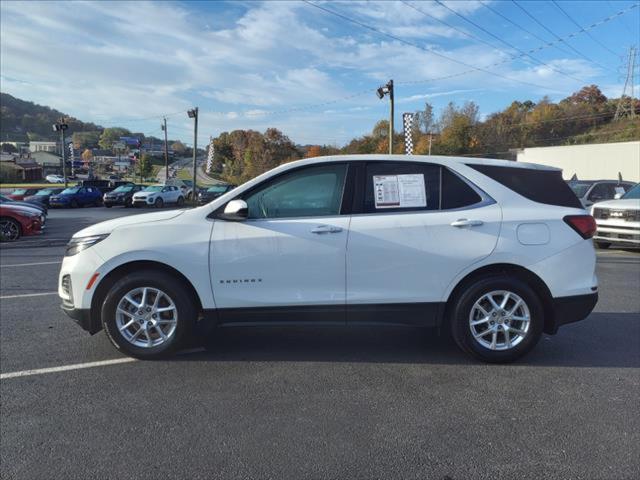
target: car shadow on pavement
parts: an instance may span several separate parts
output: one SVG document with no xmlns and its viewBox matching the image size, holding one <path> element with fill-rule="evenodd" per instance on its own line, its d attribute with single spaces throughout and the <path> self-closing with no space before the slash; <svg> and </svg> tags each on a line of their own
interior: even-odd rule
<svg viewBox="0 0 640 480">
<path fill-rule="evenodd" d="M 279 327 L 219 328 L 205 341 L 205 351 L 174 357 L 179 361 L 244 361 L 289 362 L 305 361 L 318 362 L 348 362 L 439 364 L 480 364 L 461 353 L 449 335 L 443 333 L 439 335 L 437 329 L 423 329 L 407 327 Z M 640 368 L 640 313 L 593 313 L 589 318 L 581 322 L 562 327 L 556 336 L 543 335 L 537 347 L 527 355 L 513 364 L 523 366 L 590 367 Z"/>
</svg>

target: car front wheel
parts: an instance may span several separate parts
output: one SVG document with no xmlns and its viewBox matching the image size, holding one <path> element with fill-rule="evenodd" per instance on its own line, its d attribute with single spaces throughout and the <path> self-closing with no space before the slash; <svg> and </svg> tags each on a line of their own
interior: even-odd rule
<svg viewBox="0 0 640 480">
<path fill-rule="evenodd" d="M 163 199 L 161 198 L 157 198 L 154 203 L 155 208 L 162 208 L 164 203 Z"/>
<path fill-rule="evenodd" d="M 146 270 L 130 274 L 117 281 L 108 292 L 102 307 L 102 322 L 108 336 L 116 348 L 133 357 L 144 359 L 160 358 L 170 354 L 180 347 L 191 332 L 196 318 L 196 311 L 193 300 L 179 281 L 162 271 Z"/>
<path fill-rule="evenodd" d="M 513 361 L 530 351 L 537 343 L 542 333 L 544 322 L 543 306 L 538 296 L 530 286 L 518 278 L 500 275 L 481 278 L 470 285 L 456 298 L 451 319 L 452 334 L 459 347 L 471 356 L 490 363 L 500 363 Z"/>
<path fill-rule="evenodd" d="M 0 218 L 0 240 L 10 241 L 14 241 L 20 238 L 22 232 L 21 225 L 15 220 L 11 218 L 6 217 L 4 218 Z"/>
</svg>

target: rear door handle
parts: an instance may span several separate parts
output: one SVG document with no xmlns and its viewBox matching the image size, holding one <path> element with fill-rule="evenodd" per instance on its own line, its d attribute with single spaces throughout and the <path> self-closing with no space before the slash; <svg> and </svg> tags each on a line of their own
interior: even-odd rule
<svg viewBox="0 0 640 480">
<path fill-rule="evenodd" d="M 459 228 L 475 226 L 479 226 L 483 225 L 483 221 L 479 220 L 478 220 L 459 219 L 451 223 L 451 226 L 457 227 Z"/>
<path fill-rule="evenodd" d="M 320 225 L 310 231 L 312 232 L 310 233 L 319 234 L 334 233 L 338 233 L 342 231 L 342 228 L 333 226 L 324 225 Z"/>
</svg>

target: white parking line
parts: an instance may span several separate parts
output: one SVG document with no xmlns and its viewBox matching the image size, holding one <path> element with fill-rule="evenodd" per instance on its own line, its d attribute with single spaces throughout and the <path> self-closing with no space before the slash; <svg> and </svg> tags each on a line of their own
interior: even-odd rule
<svg viewBox="0 0 640 480">
<path fill-rule="evenodd" d="M 137 361 L 137 359 L 128 357 L 124 358 L 120 358 L 109 360 L 100 361 L 54 367 L 28 370 L 6 373 L 0 374 L 0 380 L 21 377 L 51 373 L 82 369 L 103 366 L 113 365 Z"/>
<path fill-rule="evenodd" d="M 0 296 L 0 299 L 22 298 L 29 297 L 46 296 L 57 295 L 59 295 L 57 291 L 53 292 L 33 293 L 28 294 L 24 294 L 8 295 Z"/>
<path fill-rule="evenodd" d="M 32 266 L 47 265 L 60 264 L 63 262 L 59 261 L 54 261 L 50 262 L 42 262 L 34 263 L 12 264 L 8 264 L 0 265 L 0 268 L 13 267 L 21 267 Z"/>
</svg>

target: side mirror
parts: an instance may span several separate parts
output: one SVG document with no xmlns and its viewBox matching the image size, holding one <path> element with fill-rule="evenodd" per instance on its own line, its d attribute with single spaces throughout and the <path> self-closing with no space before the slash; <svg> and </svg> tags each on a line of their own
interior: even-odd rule
<svg viewBox="0 0 640 480">
<path fill-rule="evenodd" d="M 242 221 L 247 219 L 248 215 L 248 205 L 244 200 L 236 199 L 230 201 L 225 207 L 224 212 L 218 217 L 225 220 L 234 221 Z"/>
</svg>

